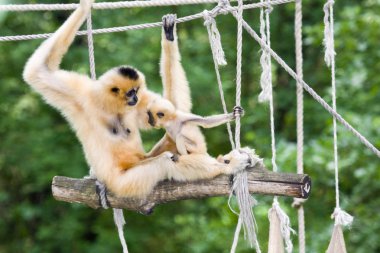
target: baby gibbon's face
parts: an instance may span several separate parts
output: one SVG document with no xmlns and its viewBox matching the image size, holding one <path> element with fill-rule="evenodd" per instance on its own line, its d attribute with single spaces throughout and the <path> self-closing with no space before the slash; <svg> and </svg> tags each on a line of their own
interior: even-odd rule
<svg viewBox="0 0 380 253">
<path fill-rule="evenodd" d="M 176 110 L 174 106 L 169 100 L 162 98 L 158 98 L 153 101 L 149 103 L 147 108 L 148 118 L 148 123 L 152 126 L 156 128 L 166 127 L 166 126 L 171 123 L 169 122 L 176 118 Z"/>
<path fill-rule="evenodd" d="M 109 99 L 111 103 L 117 102 L 118 105 L 135 106 L 139 101 L 139 89 L 145 87 L 145 82 L 143 74 L 131 67 L 123 66 L 112 69 L 104 74 L 100 79 L 100 80 L 104 86 L 106 94 Z"/>
</svg>

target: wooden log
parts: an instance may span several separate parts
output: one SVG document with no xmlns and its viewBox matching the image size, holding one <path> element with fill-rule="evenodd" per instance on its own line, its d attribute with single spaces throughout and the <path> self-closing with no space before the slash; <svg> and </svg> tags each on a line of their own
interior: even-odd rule
<svg viewBox="0 0 380 253">
<path fill-rule="evenodd" d="M 124 198 L 117 197 L 110 192 L 107 192 L 107 199 L 110 207 L 127 209 L 140 212 L 148 215 L 153 209 L 157 205 L 173 201 L 203 198 L 217 196 L 229 195 L 232 183 L 232 176 L 226 175 L 221 175 L 213 179 L 183 182 L 168 180 L 160 182 L 146 199 L 141 199 L 122 197 Z M 300 174 L 274 173 L 261 168 L 262 169 L 248 169 L 248 180 L 250 193 L 269 195 L 276 195 L 300 198 L 308 198 L 311 188 L 311 181 L 308 175 Z M 54 176 L 52 184 L 53 197 L 57 200 L 73 203 L 73 202 L 82 203 L 94 208 L 100 208 L 101 206 L 99 197 L 94 179 L 77 179 L 60 176 Z"/>
</svg>

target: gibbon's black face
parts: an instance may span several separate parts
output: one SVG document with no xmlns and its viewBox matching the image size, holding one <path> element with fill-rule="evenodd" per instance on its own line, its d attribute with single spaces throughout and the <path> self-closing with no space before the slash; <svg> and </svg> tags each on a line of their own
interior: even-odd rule
<svg viewBox="0 0 380 253">
<path fill-rule="evenodd" d="M 126 91 L 121 89 L 120 88 L 115 86 L 111 88 L 111 92 L 115 94 L 115 95 L 119 95 L 123 96 L 126 101 L 126 104 L 130 106 L 133 106 L 137 104 L 138 100 L 138 96 L 137 96 L 139 88 L 140 87 L 136 87 Z"/>
<path fill-rule="evenodd" d="M 130 67 L 122 66 L 115 69 L 117 73 L 113 72 L 109 86 L 109 91 L 113 97 L 115 97 L 122 101 L 125 105 L 130 106 L 134 106 L 138 103 L 139 99 L 138 98 L 138 94 L 143 78 L 140 78 L 139 73 L 134 69 Z"/>
</svg>

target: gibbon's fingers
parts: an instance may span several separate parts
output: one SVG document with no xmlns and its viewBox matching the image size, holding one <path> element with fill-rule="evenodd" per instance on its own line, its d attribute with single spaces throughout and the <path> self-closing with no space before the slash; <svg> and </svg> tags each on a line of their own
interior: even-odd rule
<svg viewBox="0 0 380 253">
<path fill-rule="evenodd" d="M 174 41 L 175 37 L 174 33 L 175 29 L 176 21 L 176 14 L 168 14 L 162 17 L 163 24 L 163 29 L 167 40 L 170 41 Z"/>
</svg>

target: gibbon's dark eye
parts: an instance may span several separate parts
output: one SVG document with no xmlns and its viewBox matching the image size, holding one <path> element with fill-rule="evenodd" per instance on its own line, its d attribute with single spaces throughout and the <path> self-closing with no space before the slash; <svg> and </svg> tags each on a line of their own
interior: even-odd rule
<svg viewBox="0 0 380 253">
<path fill-rule="evenodd" d="M 129 90 L 126 94 L 127 97 L 131 97 L 135 95 L 136 93 L 135 89 L 131 89 L 133 90 Z"/>
<path fill-rule="evenodd" d="M 114 88 L 111 88 L 111 92 L 116 93 L 118 93 L 120 89 L 116 87 L 112 87 Z"/>
<path fill-rule="evenodd" d="M 161 118 L 165 116 L 165 114 L 161 112 L 158 112 L 156 115 L 159 117 L 157 118 Z"/>
<path fill-rule="evenodd" d="M 224 160 L 225 165 L 226 164 L 229 164 L 230 162 L 230 160 Z"/>
</svg>

